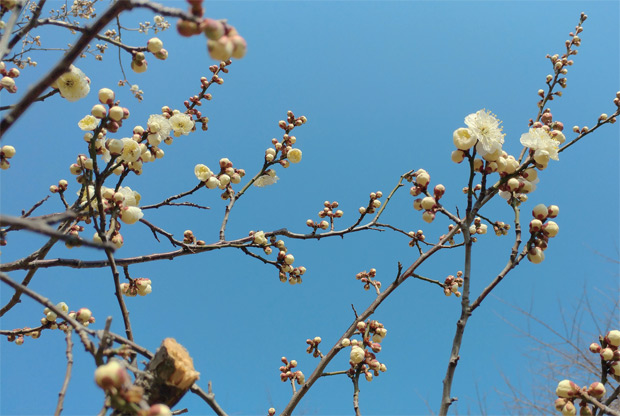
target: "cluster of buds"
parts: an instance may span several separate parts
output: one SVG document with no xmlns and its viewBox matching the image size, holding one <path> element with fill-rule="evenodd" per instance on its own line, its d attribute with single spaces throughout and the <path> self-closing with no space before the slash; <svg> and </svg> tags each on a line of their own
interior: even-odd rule
<svg viewBox="0 0 620 416">
<path fill-rule="evenodd" d="M 122 125 L 124 120 L 128 118 L 130 114 L 128 108 L 119 106 L 115 99 L 115 95 L 114 91 L 108 88 L 101 88 L 98 92 L 99 104 L 95 104 L 91 109 L 91 115 L 87 116 L 78 123 L 79 127 L 85 131 L 91 131 L 96 129 L 100 120 L 102 120 L 100 127 L 104 128 L 108 131 L 113 133 L 117 132 Z"/>
<path fill-rule="evenodd" d="M 581 388 L 575 383 L 566 379 L 559 382 L 555 392 L 558 397 L 555 401 L 554 405 L 556 409 L 561 412 L 563 416 L 571 416 L 576 415 L 578 411 L 574 403 L 575 399 L 580 399 L 584 393 L 598 400 L 602 399 L 606 393 L 606 390 L 603 384 L 599 382 L 595 382 L 585 387 Z M 593 415 L 593 411 L 588 405 L 588 401 L 585 399 L 581 399 L 579 405 L 580 409 L 579 414 L 584 416 Z"/>
<path fill-rule="evenodd" d="M 233 163 L 228 158 L 222 158 L 219 162 L 219 173 L 212 172 L 206 165 L 202 164 L 196 165 L 194 171 L 196 177 L 202 182 L 206 188 L 211 189 L 218 188 L 225 191 L 221 196 L 222 199 L 227 200 L 233 193 L 232 188 L 232 184 L 237 184 L 241 182 L 241 178 L 246 175 L 244 169 L 237 169 L 233 167 Z"/>
<path fill-rule="evenodd" d="M 16 153 L 16 151 L 14 147 L 9 145 L 5 145 L 0 148 L 0 169 L 5 170 L 7 170 L 10 166 L 10 164 L 9 159 L 13 157 Z"/>
<path fill-rule="evenodd" d="M 264 231 L 250 231 L 249 235 L 252 239 L 253 244 L 255 244 L 261 247 L 266 255 L 270 255 L 273 251 L 272 247 L 276 247 L 279 251 L 277 256 L 276 265 L 279 271 L 279 278 L 282 283 L 288 281 L 291 285 L 298 284 L 302 282 L 301 276 L 306 273 L 306 268 L 303 266 L 293 267 L 292 265 L 295 260 L 294 256 L 288 252 L 288 250 L 283 240 L 276 240 L 276 238 L 273 234 L 268 241 Z"/>
<path fill-rule="evenodd" d="M 121 225 L 116 221 L 114 225 L 115 228 L 111 231 L 111 235 L 107 236 L 108 241 L 114 245 L 117 249 L 122 247 L 124 243 L 124 239 L 122 235 L 119 230 Z M 93 241 L 98 242 L 96 243 L 102 244 L 102 239 L 98 232 L 95 232 L 93 236 Z M 87 217 L 87 221 L 89 221 L 88 219 Z"/>
<path fill-rule="evenodd" d="M 357 329 L 355 333 L 361 335 L 363 340 L 352 339 L 344 338 L 341 342 L 342 348 L 351 346 L 348 376 L 353 377 L 357 374 L 365 373 L 364 374 L 367 381 L 372 381 L 373 375 L 378 377 L 379 373 L 387 371 L 386 365 L 378 361 L 375 354 L 381 351 L 381 344 L 387 333 L 387 331 L 382 324 L 375 320 L 370 320 L 367 322 L 362 321 L 357 323 Z"/>
<path fill-rule="evenodd" d="M 203 18 L 204 10 L 202 6 L 202 0 L 188 0 L 190 7 L 190 13 L 196 18 L 193 20 L 186 20 L 182 19 L 177 22 L 177 30 L 180 35 L 186 37 L 194 36 L 202 33 L 206 36 L 208 52 L 213 59 L 224 61 L 234 58 L 239 59 L 246 55 L 247 48 L 247 44 L 244 38 L 240 36 L 236 29 L 224 20 L 216 20 L 208 18 Z"/>
<path fill-rule="evenodd" d="M 474 220 L 473 224 L 469 227 L 469 231 L 470 235 L 478 234 L 482 235 L 487 233 L 487 225 L 482 223 L 481 218 L 477 216 Z"/>
<path fill-rule="evenodd" d="M 141 196 L 138 192 L 132 190 L 128 187 L 121 187 L 117 190 L 103 186 L 100 188 L 101 196 L 101 203 L 104 213 L 114 215 L 116 214 L 121 221 L 126 224 L 133 224 L 143 217 L 143 212 L 138 206 Z M 82 195 L 82 203 L 85 209 L 89 204 L 93 211 L 98 212 L 99 208 L 94 186 L 89 185 L 77 194 Z M 121 227 L 117 220 L 114 222 L 115 232 Z M 100 237 L 94 237 L 95 241 L 101 242 Z"/>
<path fill-rule="evenodd" d="M 74 237 L 74 239 L 65 241 L 65 246 L 70 249 L 75 247 L 79 247 L 83 244 L 79 241 L 79 233 L 83 231 L 84 231 L 84 227 L 80 225 L 76 224 L 75 224 L 71 226 L 67 232 L 67 235 Z"/>
<path fill-rule="evenodd" d="M 496 235 L 499 236 L 507 235 L 511 227 L 510 225 L 500 221 L 498 221 L 493 224 L 493 229 Z"/>
<path fill-rule="evenodd" d="M 185 230 L 183 236 L 184 236 L 183 243 L 186 244 L 193 244 L 201 246 L 206 244 L 205 241 L 197 239 L 191 230 Z"/>
<path fill-rule="evenodd" d="M 288 380 L 292 381 L 290 382 L 296 381 L 298 385 L 303 385 L 305 382 L 305 377 L 303 373 L 299 370 L 295 371 L 293 370 L 297 365 L 297 361 L 293 360 L 289 361 L 286 357 L 282 357 L 281 361 L 285 364 L 279 368 L 281 373 L 280 376 L 282 382 L 286 382 Z"/>
<path fill-rule="evenodd" d="M 420 241 L 425 241 L 425 236 L 422 230 L 418 230 L 417 232 L 412 231 L 408 232 L 408 236 L 412 238 L 411 239 L 408 246 L 412 247 L 417 246 Z"/>
<path fill-rule="evenodd" d="M 59 180 L 58 185 L 51 185 L 49 189 L 51 193 L 59 193 L 61 194 L 68 189 L 68 181 L 63 179 Z"/>
<path fill-rule="evenodd" d="M 605 368 L 607 368 L 607 372 L 617 381 L 620 381 L 620 330 L 612 330 L 607 333 L 605 337 L 600 337 L 600 343 L 592 343 L 589 348 L 591 352 L 600 354 L 601 360 L 604 361 Z"/>
<path fill-rule="evenodd" d="M 18 345 L 23 345 L 26 336 L 29 336 L 34 339 L 38 339 L 41 334 L 41 327 L 34 330 L 29 327 L 20 328 L 14 329 L 12 334 L 7 335 L 8 342 L 14 342 Z"/>
<path fill-rule="evenodd" d="M 132 55 L 131 68 L 134 72 L 139 73 L 143 73 L 147 70 L 148 66 L 148 65 L 145 54 L 142 52 L 133 52 Z"/>
<path fill-rule="evenodd" d="M 148 52 L 152 53 L 157 59 L 162 60 L 166 60 L 168 56 L 168 51 L 163 48 L 163 43 L 158 37 L 153 37 L 147 41 L 147 48 Z"/>
<path fill-rule="evenodd" d="M 382 203 L 379 199 L 384 195 L 380 191 L 370 193 L 369 198 L 369 202 L 367 207 L 360 207 L 358 211 L 363 216 L 369 214 L 375 213 L 376 209 L 380 208 Z"/>
<path fill-rule="evenodd" d="M 318 216 L 324 220 L 317 222 L 310 219 L 306 220 L 306 225 L 311 228 L 316 232 L 317 229 L 327 230 L 331 227 L 333 230 L 334 218 L 340 218 L 344 215 L 342 210 L 335 210 L 340 204 L 336 201 L 332 202 L 328 201 L 324 201 L 324 208 L 318 212 Z M 323 218 L 329 218 L 329 221 L 328 221 Z"/>
<path fill-rule="evenodd" d="M 569 32 L 570 39 L 565 40 L 565 43 L 567 53 L 561 55 L 547 55 L 546 58 L 549 59 L 553 67 L 554 76 L 550 74 L 546 76 L 546 83 L 551 89 L 556 82 L 559 83 L 562 88 L 566 88 L 567 84 L 567 80 L 565 76 L 568 71 L 567 67 L 573 65 L 573 60 L 569 59 L 572 55 L 576 55 L 578 52 L 576 48 L 581 45 L 581 39 L 579 35 L 583 30 L 582 24 L 587 19 L 587 15 L 582 12 L 580 18 L 579 24 L 575 27 L 575 32 Z M 539 108 L 543 107 L 545 100 L 545 95 L 543 90 L 539 90 L 539 95 L 541 99 L 538 103 Z M 553 100 L 555 95 L 560 96 L 563 94 L 559 91 L 551 94 L 546 98 L 549 100 Z"/>
<path fill-rule="evenodd" d="M 122 409 L 129 404 L 138 403 L 143 400 L 143 389 L 132 384 L 131 378 L 124 365 L 121 361 L 113 359 L 106 364 L 99 366 L 95 371 L 94 377 L 96 384 L 106 392 L 112 398 L 112 408 Z"/>
<path fill-rule="evenodd" d="M 0 90 L 4 89 L 11 93 L 16 93 L 18 88 L 15 82 L 15 78 L 19 77 L 20 73 L 19 69 L 16 68 L 12 68 L 8 71 L 4 62 L 0 62 Z"/>
<path fill-rule="evenodd" d="M 553 221 L 546 221 L 550 218 L 556 218 L 559 213 L 559 207 L 555 205 L 546 206 L 542 203 L 533 207 L 532 214 L 534 218 L 530 223 L 529 228 L 531 236 L 528 242 L 528 252 L 527 257 L 531 262 L 536 264 L 541 263 L 544 259 L 544 251 L 548 246 L 549 238 L 555 237 L 559 231 L 559 226 Z"/>
<path fill-rule="evenodd" d="M 378 295 L 380 293 L 381 281 L 375 280 L 377 271 L 373 267 L 368 271 L 363 271 L 356 274 L 356 279 L 361 281 L 364 285 L 364 290 L 369 290 L 370 286 L 374 287 Z"/>
<path fill-rule="evenodd" d="M 445 192 L 445 187 L 441 184 L 436 185 L 433 190 L 433 196 L 429 196 L 427 189 L 430 183 L 430 175 L 425 170 L 421 169 L 412 175 L 412 181 L 415 180 L 415 185 L 410 188 L 410 194 L 415 197 L 424 194 L 428 195 L 423 198 L 414 199 L 413 208 L 418 211 L 424 210 L 422 217 L 425 222 L 430 223 L 434 220 L 438 206 L 438 202 Z"/>
<path fill-rule="evenodd" d="M 539 181 L 537 170 L 534 168 L 528 168 L 511 177 L 506 181 L 500 185 L 499 190 L 500 190 L 499 195 L 506 199 L 509 204 L 514 203 L 518 205 L 522 202 L 527 201 L 528 197 L 527 195 L 536 189 L 536 185 Z"/>
<path fill-rule="evenodd" d="M 463 286 L 463 277 L 462 279 L 463 272 L 458 270 L 456 278 L 452 275 L 450 275 L 445 279 L 444 284 L 444 294 L 447 296 L 451 296 L 453 293 L 457 297 L 461 297 L 461 292 L 458 291 L 459 288 Z"/>
<path fill-rule="evenodd" d="M 306 342 L 308 345 L 308 349 L 307 347 L 306 351 L 308 354 L 312 354 L 315 358 L 319 357 L 323 358 L 323 355 L 318 348 L 318 347 L 322 340 L 321 337 L 316 336 L 312 339 L 307 339 Z"/>
<path fill-rule="evenodd" d="M 200 77 L 200 86 L 201 90 L 199 93 L 189 97 L 188 99 L 184 101 L 184 106 L 187 108 L 186 113 L 194 117 L 199 124 L 200 122 L 202 131 L 208 131 L 208 126 L 209 118 L 205 116 L 203 117 L 202 112 L 195 107 L 202 106 L 202 100 L 210 101 L 212 98 L 212 94 L 207 92 L 208 88 L 214 83 L 219 85 L 223 84 L 224 80 L 221 76 L 217 75 L 221 72 L 226 73 L 230 72 L 227 68 L 232 62 L 228 59 L 227 61 L 223 61 L 218 65 L 212 65 L 208 68 L 213 74 L 210 80 L 206 77 Z"/>
<path fill-rule="evenodd" d="M 455 245 L 456 243 L 454 239 L 455 234 L 456 235 L 461 234 L 461 230 L 460 227 L 457 227 L 456 231 L 448 241 L 449 245 Z M 451 232 L 455 228 L 455 224 L 449 224 L 448 227 L 448 231 Z M 446 235 L 444 234 L 439 237 L 440 241 L 444 239 Z M 472 237 L 472 239 L 475 243 L 475 237 Z"/>
<path fill-rule="evenodd" d="M 281 141 L 275 138 L 272 139 L 272 143 L 273 147 L 266 149 L 265 154 L 265 161 L 267 164 L 278 163 L 285 168 L 289 167 L 291 163 L 299 163 L 302 158 L 302 151 L 297 148 L 293 148 L 293 146 L 296 142 L 296 137 L 289 134 L 294 128 L 306 123 L 308 119 L 304 116 L 296 117 L 292 111 L 287 111 L 287 120 L 280 120 L 278 123 L 279 127 L 284 130 L 284 133 Z"/>
<path fill-rule="evenodd" d="M 134 297 L 138 295 L 142 296 L 146 296 L 152 292 L 151 280 L 147 278 L 137 278 L 135 279 L 130 279 L 130 283 L 121 283 L 120 285 L 121 293 L 126 296 L 130 297 Z"/>
<path fill-rule="evenodd" d="M 68 314 L 69 318 L 75 319 L 84 326 L 88 326 L 90 324 L 95 323 L 95 318 L 89 308 L 81 308 L 76 311 L 69 312 L 69 308 L 65 302 L 61 302 L 55 306 L 61 311 Z M 59 324 L 55 320 L 59 318 L 57 314 L 49 308 L 43 309 L 44 318 L 41 318 L 41 325 L 43 325 L 47 328 L 54 329 L 60 329 L 64 330 L 68 328 L 67 323 L 63 322 Z"/>
<path fill-rule="evenodd" d="M 619 90 L 616 94 L 616 96 L 613 101 L 616 106 L 616 107 L 620 108 L 620 92 Z M 599 116 L 599 123 L 607 120 L 607 118 L 608 118 L 606 114 L 602 114 L 600 118 Z M 615 117 L 614 117 L 609 120 L 610 123 L 615 123 L 616 119 Z M 603 116 L 605 116 L 604 118 L 603 120 Z"/>
<path fill-rule="evenodd" d="M 298 284 L 302 282 L 301 276 L 306 273 L 306 268 L 303 266 L 293 267 L 292 265 L 295 260 L 294 256 L 288 252 L 288 250 L 283 240 L 276 240 L 274 235 L 271 238 L 271 244 L 279 250 L 277 257 L 277 266 L 279 269 L 279 278 L 282 283 L 288 281 L 291 285 Z"/>
</svg>

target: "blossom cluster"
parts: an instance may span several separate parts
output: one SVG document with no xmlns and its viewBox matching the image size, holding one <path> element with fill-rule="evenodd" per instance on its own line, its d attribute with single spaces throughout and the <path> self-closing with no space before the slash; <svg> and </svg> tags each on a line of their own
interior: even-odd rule
<svg viewBox="0 0 620 416">
<path fill-rule="evenodd" d="M 281 381 L 285 382 L 288 380 L 295 381 L 299 385 L 303 385 L 305 382 L 305 377 L 302 371 L 298 370 L 293 370 L 298 364 L 296 360 L 289 360 L 285 357 L 281 357 L 281 361 L 285 364 L 279 368 L 280 372 L 280 377 Z"/>
<path fill-rule="evenodd" d="M 12 334 L 8 335 L 8 341 L 11 342 L 15 341 L 16 345 L 23 345 L 26 336 L 29 336 L 34 339 L 39 338 L 43 329 L 59 329 L 66 332 L 70 327 L 66 321 L 56 322 L 59 317 L 57 313 L 46 307 L 43 312 L 45 316 L 40 320 L 41 326 L 34 329 L 27 327 L 14 330 Z M 92 312 L 87 308 L 80 308 L 77 312 L 73 311 L 69 312 L 69 306 L 64 302 L 60 302 L 55 306 L 63 313 L 68 314 L 69 317 L 76 320 L 80 323 L 85 326 L 95 322 L 95 318 L 92 316 Z"/>
<path fill-rule="evenodd" d="M 10 93 L 16 93 L 18 88 L 15 82 L 15 78 L 18 78 L 20 74 L 19 68 L 12 68 L 8 70 L 6 69 L 6 65 L 4 62 L 0 62 L 0 90 L 4 89 Z"/>
<path fill-rule="evenodd" d="M 271 236 L 269 240 L 266 238 L 264 231 L 250 231 L 249 235 L 252 237 L 253 243 L 263 248 L 265 254 L 270 255 L 273 251 L 272 246 L 279 250 L 275 264 L 279 271 L 279 278 L 282 283 L 288 281 L 291 285 L 298 284 L 302 282 L 301 276 L 306 273 L 306 268 L 303 266 L 294 267 L 292 266 L 295 260 L 293 254 L 289 253 L 287 248 L 283 240 L 276 240 L 276 236 Z"/>
<path fill-rule="evenodd" d="M 410 194 L 415 197 L 421 195 L 427 195 L 423 198 L 414 199 L 413 208 L 418 211 L 424 211 L 422 215 L 423 220 L 428 223 L 431 223 L 435 218 L 436 213 L 439 207 L 438 202 L 445 193 L 445 186 L 441 184 L 436 185 L 433 190 L 433 195 L 431 196 L 428 190 L 430 183 L 430 175 L 425 169 L 420 169 L 407 178 L 407 180 L 413 182 L 414 184 L 410 189 Z"/>
<path fill-rule="evenodd" d="M 13 146 L 7 145 L 5 145 L 0 148 L 0 169 L 4 170 L 9 169 L 10 165 L 9 159 L 10 159 L 15 156 L 16 152 L 16 150 Z"/>
<path fill-rule="evenodd" d="M 152 292 L 151 281 L 150 279 L 141 277 L 142 278 L 130 279 L 130 283 L 121 283 L 120 285 L 121 293 L 126 296 L 130 297 L 134 297 L 138 295 L 142 296 L 146 296 Z"/>
<path fill-rule="evenodd" d="M 612 330 L 607 333 L 605 337 L 602 337 L 601 344 L 596 343 L 592 343 L 589 348 L 591 352 L 599 354 L 601 359 L 605 364 L 607 371 L 616 381 L 620 381 L 620 330 Z"/>
<path fill-rule="evenodd" d="M 361 340 L 345 338 L 341 340 L 340 344 L 342 348 L 351 347 L 349 358 L 350 369 L 348 371 L 348 375 L 352 377 L 363 372 L 367 381 L 372 381 L 373 376 L 378 376 L 380 372 L 388 371 L 386 365 L 379 362 L 376 358 L 376 353 L 380 352 L 382 348 L 381 344 L 387 333 L 387 329 L 379 322 L 375 320 L 370 320 L 367 322 L 362 321 L 357 323 L 357 328 L 355 334 L 361 335 L 363 339 Z"/>
<path fill-rule="evenodd" d="M 323 358 L 323 355 L 318 348 L 319 345 L 322 341 L 321 337 L 316 336 L 312 339 L 307 339 L 306 342 L 308 345 L 308 349 L 307 347 L 306 351 L 308 354 L 312 354 L 315 358 L 319 357 Z"/>
<path fill-rule="evenodd" d="M 383 195 L 381 191 L 371 192 L 369 195 L 369 204 L 365 207 L 360 207 L 357 211 L 363 216 L 369 214 L 375 213 L 376 209 L 380 208 L 382 204 L 380 199 Z"/>
<path fill-rule="evenodd" d="M 577 414 L 577 409 L 575 405 L 575 399 L 580 399 L 579 405 L 579 415 L 592 415 L 594 413 L 589 405 L 588 396 L 595 399 L 600 400 L 604 398 L 606 391 L 604 384 L 601 382 L 595 382 L 587 386 L 580 388 L 577 384 L 570 380 L 565 379 L 559 382 L 555 392 L 558 397 L 554 404 L 555 408 L 562 413 L 563 416 L 572 416 Z M 620 330 L 610 330 L 604 337 L 600 336 L 600 343 L 592 343 L 588 349 L 593 353 L 599 354 L 604 372 L 603 377 L 608 374 L 617 381 L 620 381 Z"/>
<path fill-rule="evenodd" d="M 198 240 L 194 234 L 192 230 L 185 230 L 183 235 L 184 235 L 183 243 L 186 244 L 195 244 L 200 246 L 206 244 L 204 240 Z"/>
<path fill-rule="evenodd" d="M 451 296 L 453 293 L 457 298 L 461 296 L 461 291 L 460 293 L 458 289 L 463 286 L 464 281 L 463 276 L 463 271 L 458 271 L 456 276 L 450 275 L 445 279 L 444 284 L 444 294 L 447 296 Z"/>
<path fill-rule="evenodd" d="M 245 170 L 234 168 L 232 162 L 227 158 L 222 158 L 219 162 L 219 173 L 212 172 L 209 167 L 203 164 L 197 164 L 194 169 L 194 173 L 197 179 L 201 181 L 207 189 L 214 189 L 218 188 L 226 191 L 220 196 L 225 200 L 230 198 L 234 193 L 232 189 L 232 184 L 237 184 L 241 182 L 241 178 L 245 175 Z"/>
<path fill-rule="evenodd" d="M 548 246 L 549 238 L 555 237 L 559 231 L 559 227 L 557 223 L 553 221 L 547 221 L 551 218 L 556 218 L 559 213 L 559 207 L 555 205 L 546 206 L 542 203 L 534 207 L 532 211 L 533 218 L 530 222 L 529 229 L 531 236 L 528 242 L 528 252 L 527 257 L 530 262 L 537 264 L 542 262 L 545 259 L 544 252 Z"/>
<path fill-rule="evenodd" d="M 418 230 L 416 231 L 412 231 L 408 232 L 408 236 L 411 237 L 409 244 L 410 247 L 418 246 L 419 242 L 421 242 L 425 241 L 425 236 L 422 230 Z"/>
<path fill-rule="evenodd" d="M 168 51 L 163 48 L 163 43 L 158 37 L 153 37 L 147 41 L 147 51 L 151 53 L 156 58 L 160 60 L 166 60 L 168 56 Z M 148 65 L 145 54 L 142 52 L 133 52 L 132 55 L 131 67 L 134 72 L 139 73 L 144 73 L 147 69 Z"/>
<path fill-rule="evenodd" d="M 380 292 L 381 282 L 375 279 L 377 272 L 375 268 L 372 268 L 368 271 L 365 270 L 356 274 L 356 279 L 361 281 L 364 285 L 364 290 L 369 290 L 371 286 L 374 287 L 378 295 Z"/>
<path fill-rule="evenodd" d="M 194 36 L 203 33 L 207 39 L 207 48 L 210 55 L 213 59 L 224 61 L 234 58 L 239 59 L 246 55 L 247 48 L 247 44 L 245 40 L 232 25 L 228 24 L 225 20 L 217 20 L 209 18 L 203 18 L 204 10 L 202 6 L 202 0 L 192 0 L 187 2 L 190 4 L 190 13 L 196 18 L 193 20 L 180 19 L 177 23 L 177 30 L 180 35 L 186 37 Z"/>
<path fill-rule="evenodd" d="M 331 202 L 326 200 L 324 203 L 324 208 L 317 213 L 320 218 L 329 218 L 329 221 L 325 220 L 318 222 L 308 219 L 305 224 L 316 232 L 317 229 L 327 230 L 331 225 L 333 229 L 334 218 L 340 218 L 344 215 L 342 210 L 337 210 L 339 203 L 336 201 Z"/>
<path fill-rule="evenodd" d="M 555 392 L 558 397 L 555 401 L 554 405 L 556 409 L 561 412 L 563 416 L 573 416 L 577 414 L 577 409 L 574 402 L 576 399 L 581 397 L 583 392 L 596 399 L 601 399 L 606 394 L 606 390 L 604 384 L 600 382 L 595 382 L 586 387 L 581 388 L 572 381 L 566 379 L 559 382 Z M 579 405 L 580 408 L 579 413 L 581 415 L 593 415 L 592 409 L 588 405 L 587 399 L 581 399 Z"/>
</svg>

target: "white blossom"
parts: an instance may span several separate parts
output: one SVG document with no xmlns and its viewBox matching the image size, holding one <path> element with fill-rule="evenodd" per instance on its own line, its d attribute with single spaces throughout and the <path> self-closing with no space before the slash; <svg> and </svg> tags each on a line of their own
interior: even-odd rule
<svg viewBox="0 0 620 416">
<path fill-rule="evenodd" d="M 492 153 L 501 148 L 504 141 L 505 134 L 502 133 L 501 121 L 496 118 L 491 112 L 484 109 L 469 115 L 465 118 L 465 123 L 468 127 L 471 135 L 478 140 L 478 144 L 476 148 L 480 154 Z"/>
<path fill-rule="evenodd" d="M 559 142 L 553 139 L 545 129 L 541 128 L 530 128 L 529 132 L 522 135 L 520 141 L 523 146 L 528 147 L 534 151 L 534 158 L 538 161 L 539 158 L 547 159 L 548 158 L 555 160 L 559 160 L 558 153 Z"/>
<path fill-rule="evenodd" d="M 194 126 L 194 122 L 189 115 L 181 113 L 177 113 L 172 116 L 169 120 L 170 125 L 174 132 L 177 137 L 181 135 L 188 135 L 192 130 Z"/>
<path fill-rule="evenodd" d="M 73 102 L 85 97 L 89 93 L 90 89 L 89 80 L 81 70 L 71 64 L 70 70 L 59 77 L 55 83 L 56 86 L 60 91 L 61 96 L 71 102 Z"/>
</svg>

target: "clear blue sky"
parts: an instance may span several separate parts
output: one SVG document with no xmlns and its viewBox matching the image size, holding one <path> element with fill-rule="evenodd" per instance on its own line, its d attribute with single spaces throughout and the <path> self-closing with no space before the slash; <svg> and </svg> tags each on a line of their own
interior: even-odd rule
<svg viewBox="0 0 620 416">
<path fill-rule="evenodd" d="M 593 125 L 601 112 L 612 113 L 614 93 L 619 90 L 618 20 L 620 13 L 618 2 L 268 2 L 206 2 L 207 16 L 227 19 L 249 43 L 247 57 L 233 63 L 223 85 L 212 87 L 213 100 L 201 108 L 210 119 L 209 130 L 177 139 L 160 162 L 145 165 L 143 176 L 130 176 L 124 183 L 140 192 L 146 205 L 195 186 L 194 166 L 201 162 L 213 168 L 222 156 L 254 175 L 272 138 L 281 136 L 277 123 L 290 110 L 309 119 L 296 133 L 303 161 L 277 173 L 281 181 L 269 188 L 252 188 L 232 211 L 227 237 L 245 237 L 249 230 L 287 229 L 304 233 L 306 218 L 316 219 L 324 200 L 337 200 L 345 214 L 340 226 L 350 226 L 371 191 L 390 192 L 404 171 L 423 168 L 447 188 L 444 205 L 463 209 L 467 167 L 451 163 L 452 133 L 467 115 L 486 107 L 503 120 L 507 152 L 520 153 L 519 137 L 536 114 L 537 92 L 552 67 L 544 55 L 563 52 L 565 40 L 584 10 L 589 16 L 563 98 L 550 103 L 555 119 L 564 122 L 569 141 L 571 125 Z M 319 241 L 286 241 L 297 263 L 308 268 L 302 285 L 281 284 L 275 270 L 232 249 L 130 267 L 132 276 L 152 279 L 153 294 L 128 300 L 136 342 L 154 351 L 164 337 L 175 337 L 192 354 L 204 388 L 211 379 L 218 402 L 230 414 L 264 414 L 271 405 L 280 411 L 291 396 L 290 386 L 279 381 L 280 356 L 296 359 L 307 376 L 317 361 L 305 352 L 305 339 L 320 335 L 327 351 L 352 321 L 351 303 L 362 312 L 375 297 L 355 280 L 355 273 L 374 267 L 385 286 L 395 277 L 399 260 L 407 267 L 416 257 L 407 240 L 391 232 L 367 232 Z M 508 391 L 503 376 L 526 392 L 534 386 L 536 363 L 523 355 L 537 345 L 503 320 L 527 331 L 526 320 L 500 300 L 525 308 L 561 331 L 587 289 L 595 311 L 603 317 L 607 302 L 618 297 L 618 266 L 604 258 L 618 259 L 619 158 L 618 124 L 606 127 L 551 162 L 523 211 L 539 203 L 560 205 L 560 233 L 551 243 L 542 265 L 524 263 L 505 280 L 469 321 L 453 388 L 453 413 L 480 413 L 478 395 L 490 415 L 506 412 L 500 391 Z M 172 29 L 158 35 L 170 53 L 167 61 L 150 60 L 146 74 L 126 73 L 146 94 L 141 104 L 115 84 L 122 77 L 115 48 L 109 49 L 102 64 L 89 57 L 75 63 L 92 79 L 90 96 L 71 104 L 57 96 L 34 105 L 2 141 L 18 149 L 10 170 L 1 172 L 1 212 L 16 215 L 42 198 L 61 177 L 70 180 L 69 196 L 79 189 L 67 168 L 86 147 L 76 123 L 91 110 L 99 88 L 110 86 L 132 114 L 116 137 L 125 137 L 164 105 L 181 109 L 183 100 L 198 91 L 200 76 L 209 76 L 205 38 L 181 38 Z M 389 370 L 370 383 L 360 382 L 362 414 L 425 414 L 438 411 L 441 388 L 460 304 L 454 297 L 446 298 L 438 287 L 410 279 L 373 315 L 389 330 L 378 358 Z M 27 338 L 23 346 L 1 341 L 0 414 L 52 414 L 66 366 L 64 334 L 47 330 L 38 341 Z M 30 286 L 55 302 L 66 301 L 72 310 L 87 305 L 98 320 L 94 328 L 101 329 L 107 315 L 114 315 L 113 331 L 124 332 L 109 270 L 40 269 Z M 217 191 L 202 190 L 188 200 L 212 207 L 209 212 L 183 207 L 148 210 L 144 218 L 180 237 L 186 228 L 208 242 L 216 241 L 224 206 Z M 64 414 L 94 414 L 101 409 L 103 394 L 93 383 L 94 361 L 76 344 L 74 369 Z M 297 408 L 298 414 L 352 414 L 352 383 L 343 376 L 321 379 Z M 487 234 L 475 245 L 472 293 L 478 294 L 505 264 L 513 241 Z M 429 241 L 435 241 L 449 225 L 442 217 L 429 226 L 412 207 L 413 198 L 402 188 L 388 208 L 384 221 L 407 230 L 423 229 Z M 118 258 L 172 250 L 167 242 L 157 243 L 144 225 L 123 226 L 126 245 L 115 254 Z M 438 281 L 462 268 L 462 251 L 443 251 L 417 271 Z M 1 320 L 2 330 L 37 325 L 44 309 L 27 298 Z M 9 262 L 35 250 L 44 238 L 11 233 L 1 261 Z M 40 64 L 17 79 L 21 93 L 60 55 L 32 55 Z M 102 259 L 102 252 L 58 246 L 47 257 Z M 60 28 L 49 28 L 41 35 L 46 48 L 71 42 Z M 500 199 L 485 210 L 488 217 L 510 223 L 511 209 Z M 211 414 L 209 407 L 190 393 L 177 408 L 188 407 L 192 414 Z M 133 12 L 120 17 L 126 27 L 153 18 L 151 13 Z M 57 212 L 62 206 L 53 196 L 37 213 Z M 589 317 L 583 314 L 577 324 L 586 333 L 597 332 Z M 144 45 L 149 37 L 133 33 L 123 39 L 131 45 Z M 346 370 L 348 357 L 342 353 L 327 370 Z M 0 297 L 4 306 L 13 292 L 2 285 Z M 552 340 L 541 328 L 531 327 L 534 336 Z M 2 105 L 12 102 L 3 90 Z M 184 1 L 166 3 L 185 8 Z M 595 381 L 575 379 L 581 386 Z M 21 281 L 23 272 L 10 275 Z M 128 72 L 129 57 L 122 56 Z"/>
</svg>

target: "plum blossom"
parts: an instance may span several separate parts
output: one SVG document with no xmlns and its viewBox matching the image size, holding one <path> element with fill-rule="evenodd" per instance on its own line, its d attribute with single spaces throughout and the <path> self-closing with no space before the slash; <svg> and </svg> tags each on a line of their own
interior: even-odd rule
<svg viewBox="0 0 620 416">
<path fill-rule="evenodd" d="M 72 65 L 71 65 L 70 70 L 59 77 L 52 86 L 59 89 L 61 96 L 71 102 L 74 102 L 86 96 L 90 90 L 90 81 L 80 69 Z"/>
<path fill-rule="evenodd" d="M 175 136 L 178 137 L 181 135 L 188 135 L 192 130 L 194 126 L 194 122 L 189 115 L 181 113 L 177 113 L 172 116 L 169 120 L 170 124 Z"/>
<path fill-rule="evenodd" d="M 163 116 L 158 114 L 155 114 L 150 116 L 147 123 L 150 134 L 148 135 L 148 139 L 149 143 L 153 146 L 157 146 L 164 140 L 167 138 L 172 128 L 170 121 Z"/>
<path fill-rule="evenodd" d="M 206 165 L 202 164 L 197 164 L 195 167 L 194 172 L 197 179 L 203 182 L 207 181 L 213 174 L 212 172 Z"/>
<path fill-rule="evenodd" d="M 133 224 L 142 218 L 144 214 L 140 208 L 133 206 L 126 206 L 121 209 L 119 217 L 124 224 Z"/>
<path fill-rule="evenodd" d="M 295 148 L 295 149 L 290 150 L 287 155 L 288 160 L 292 163 L 298 163 L 301 161 L 302 157 L 302 151 L 299 149 Z"/>
<path fill-rule="evenodd" d="M 123 144 L 121 155 L 121 160 L 128 162 L 135 162 L 139 160 L 142 153 L 140 146 L 136 141 L 131 138 L 124 138 L 120 140 Z"/>
<path fill-rule="evenodd" d="M 475 113 L 469 114 L 465 119 L 465 124 L 468 126 L 471 136 L 475 137 L 478 141 L 476 149 L 483 154 L 496 152 L 499 149 L 501 149 L 504 139 L 505 134 L 502 133 L 501 121 L 496 118 L 491 112 L 483 109 Z"/>
<path fill-rule="evenodd" d="M 78 123 L 79 128 L 84 131 L 91 131 L 93 130 L 97 127 L 98 123 L 98 119 L 91 115 L 87 115 L 81 120 Z"/>
<path fill-rule="evenodd" d="M 254 183 L 254 186 L 261 187 L 269 186 L 270 185 L 274 184 L 278 181 L 279 177 L 277 177 L 275 171 L 274 171 L 270 169 L 265 172 L 265 174 L 257 178 Z"/>
<path fill-rule="evenodd" d="M 545 165 L 548 159 L 559 160 L 558 151 L 559 142 L 553 139 L 545 129 L 541 128 L 530 128 L 529 132 L 522 135 L 520 141 L 523 146 L 528 147 L 534 151 L 534 158 L 536 162 Z"/>
</svg>

